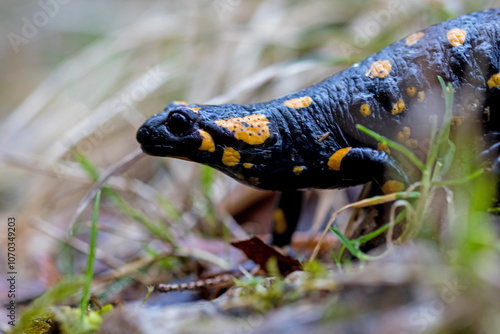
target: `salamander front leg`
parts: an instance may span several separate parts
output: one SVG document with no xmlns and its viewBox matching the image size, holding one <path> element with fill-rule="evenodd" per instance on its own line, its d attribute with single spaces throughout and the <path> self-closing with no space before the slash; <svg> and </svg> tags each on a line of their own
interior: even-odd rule
<svg viewBox="0 0 500 334">
<path fill-rule="evenodd" d="M 273 221 L 272 244 L 281 247 L 290 245 L 291 239 L 297 225 L 301 212 L 303 197 L 303 192 L 299 191 L 283 191 L 281 194 L 273 216 Z"/>
<path fill-rule="evenodd" d="M 366 183 L 373 180 L 379 185 L 384 193 L 389 193 L 403 191 L 409 183 L 407 176 L 404 172 L 397 164 L 386 152 L 362 147 L 350 147 L 340 149 L 331 156 L 328 163 L 329 168 L 340 173 L 340 177 L 343 182 L 348 185 L 351 183 L 356 184 Z"/>
</svg>

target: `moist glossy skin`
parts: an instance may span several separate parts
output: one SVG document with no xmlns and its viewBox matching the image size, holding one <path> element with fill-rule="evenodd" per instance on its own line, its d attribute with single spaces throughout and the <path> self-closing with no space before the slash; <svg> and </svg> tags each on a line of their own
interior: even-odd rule
<svg viewBox="0 0 500 334">
<path fill-rule="evenodd" d="M 422 157 L 427 150 L 432 118 L 441 120 L 445 110 L 442 92 L 437 79 L 438 74 L 455 88 L 455 103 L 452 123 L 457 129 L 466 124 L 480 124 L 487 134 L 485 145 L 492 148 L 485 152 L 486 157 L 494 161 L 498 159 L 498 148 L 493 146 L 500 139 L 500 10 L 494 9 L 462 16 L 425 29 L 391 45 L 340 73 L 304 90 L 264 103 L 248 105 L 203 105 L 172 102 L 162 113 L 152 116 L 138 131 L 137 138 L 144 152 L 153 155 L 184 158 L 211 166 L 248 185 L 263 189 L 282 190 L 346 187 L 374 180 L 387 192 L 400 190 L 409 182 L 407 176 L 390 155 L 390 149 L 356 130 L 356 124 L 360 124 L 404 145 Z"/>
</svg>

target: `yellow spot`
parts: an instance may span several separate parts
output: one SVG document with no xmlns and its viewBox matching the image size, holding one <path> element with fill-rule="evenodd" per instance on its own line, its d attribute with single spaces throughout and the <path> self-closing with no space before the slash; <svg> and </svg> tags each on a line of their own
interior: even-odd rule
<svg viewBox="0 0 500 334">
<path fill-rule="evenodd" d="M 382 187 L 382 191 L 386 194 L 388 194 L 396 192 L 400 192 L 404 190 L 404 184 L 398 181 L 392 180 L 388 180 L 390 181 L 385 182 L 383 186 Z"/>
<path fill-rule="evenodd" d="M 253 166 L 253 164 L 249 163 L 243 163 L 243 166 L 248 169 L 252 168 Z"/>
<path fill-rule="evenodd" d="M 403 131 L 405 138 L 409 138 L 411 134 L 411 129 L 408 127 L 403 127 Z"/>
<path fill-rule="evenodd" d="M 404 134 L 401 132 L 399 132 L 397 136 L 397 141 L 400 143 L 404 142 L 405 138 L 404 139 Z"/>
<path fill-rule="evenodd" d="M 304 169 L 304 167 L 300 166 L 295 166 L 293 169 L 293 173 L 298 176 L 301 174 Z"/>
<path fill-rule="evenodd" d="M 248 182 L 252 185 L 256 186 L 260 184 L 260 181 L 258 177 L 249 177 L 248 180 Z"/>
<path fill-rule="evenodd" d="M 450 91 L 450 88 L 448 87 L 446 87 L 446 91 L 449 95 Z M 444 98 L 444 91 L 441 92 L 441 97 Z M 456 91 L 454 88 L 453 90 L 454 94 Z"/>
<path fill-rule="evenodd" d="M 385 153 L 390 154 L 390 149 L 386 143 L 378 143 L 378 145 L 377 150 L 387 152 Z"/>
<path fill-rule="evenodd" d="M 340 170 L 341 162 L 342 160 L 352 147 L 346 147 L 348 148 L 344 148 L 340 149 L 333 154 L 329 159 L 328 164 L 329 168 L 333 170 L 338 171 Z"/>
<path fill-rule="evenodd" d="M 417 101 L 419 102 L 423 102 L 425 99 L 425 92 L 423 91 L 419 91 L 417 94 Z"/>
<path fill-rule="evenodd" d="M 184 101 L 172 101 L 176 104 L 181 105 L 188 105 L 188 103 Z"/>
<path fill-rule="evenodd" d="M 242 174 L 236 173 L 238 174 L 234 174 L 234 178 L 235 177 L 241 182 L 246 184 L 247 182 L 245 178 Z"/>
<path fill-rule="evenodd" d="M 308 96 L 306 96 L 304 97 L 296 98 L 285 101 L 284 102 L 284 103 L 287 107 L 295 109 L 304 108 L 310 106 L 313 100 Z"/>
<path fill-rule="evenodd" d="M 274 226 L 274 231 L 278 234 L 284 234 L 287 230 L 287 224 L 284 212 L 281 208 L 277 208 L 274 212 L 273 216 Z"/>
<path fill-rule="evenodd" d="M 252 145 L 256 145 L 264 143 L 266 139 L 270 136 L 269 127 L 268 128 L 269 121 L 265 115 L 261 114 L 254 114 L 249 116 L 226 119 L 215 121 L 216 125 L 226 128 L 235 133 L 235 138 Z"/>
<path fill-rule="evenodd" d="M 464 118 L 464 116 L 453 116 L 455 117 L 451 117 L 451 121 L 450 122 L 451 126 L 461 126 L 459 125 L 463 124 Z"/>
<path fill-rule="evenodd" d="M 178 108 L 186 109 L 190 110 L 196 113 L 198 113 L 198 111 L 202 108 L 198 107 L 191 108 L 187 107 L 180 107 Z"/>
<path fill-rule="evenodd" d="M 422 32 L 418 32 L 412 34 L 407 37 L 406 38 L 406 45 L 410 46 L 416 43 L 426 35 Z"/>
<path fill-rule="evenodd" d="M 239 152 L 230 147 L 228 147 L 223 151 L 222 163 L 227 166 L 234 166 L 239 163 L 241 156 Z"/>
<path fill-rule="evenodd" d="M 406 107 L 405 102 L 402 100 L 404 99 L 399 99 L 394 105 L 392 109 L 392 115 L 395 115 L 400 113 L 404 111 Z"/>
<path fill-rule="evenodd" d="M 364 74 L 372 79 L 376 77 L 382 78 L 386 78 L 388 76 L 392 69 L 392 65 L 390 61 L 388 60 L 383 60 L 379 61 L 376 61 L 372 63 L 370 69 Z"/>
<path fill-rule="evenodd" d="M 413 149 L 416 149 L 418 146 L 418 141 L 414 139 L 409 139 L 405 141 L 405 145 Z"/>
<path fill-rule="evenodd" d="M 488 87 L 491 88 L 496 87 L 500 87 L 500 73 L 496 73 L 495 75 L 494 73 L 488 81 Z"/>
<path fill-rule="evenodd" d="M 401 143 L 402 143 L 406 140 L 410 138 L 411 133 L 411 129 L 408 127 L 403 127 L 403 131 L 399 132 L 397 137 L 397 141 Z"/>
<path fill-rule="evenodd" d="M 413 149 L 417 148 L 418 146 L 418 141 L 410 138 L 411 134 L 411 129 L 408 127 L 403 127 L 403 131 L 399 132 L 397 136 L 397 141 Z"/>
<path fill-rule="evenodd" d="M 406 91 L 409 97 L 411 97 L 415 96 L 416 92 L 416 88 L 414 87 L 408 87 Z"/>
<path fill-rule="evenodd" d="M 465 41 L 467 33 L 465 30 L 458 28 L 454 28 L 448 31 L 446 36 L 449 42 L 455 47 L 463 44 Z"/>
<path fill-rule="evenodd" d="M 213 140 L 210 134 L 209 133 L 205 131 L 200 129 L 201 130 L 198 130 L 199 133 L 202 137 L 202 143 L 198 149 L 199 150 L 203 151 L 214 152 L 215 150 L 215 145 Z"/>
<path fill-rule="evenodd" d="M 369 105 L 365 103 L 366 104 L 361 105 L 360 109 L 360 113 L 365 117 L 369 116 L 371 113 L 372 112 L 370 107 Z"/>
</svg>

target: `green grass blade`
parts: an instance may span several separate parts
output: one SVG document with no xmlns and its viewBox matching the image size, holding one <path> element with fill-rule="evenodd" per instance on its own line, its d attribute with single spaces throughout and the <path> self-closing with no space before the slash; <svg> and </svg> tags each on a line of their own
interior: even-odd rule
<svg viewBox="0 0 500 334">
<path fill-rule="evenodd" d="M 112 202 L 115 207 L 128 217 L 141 223 L 154 235 L 160 239 L 174 245 L 174 239 L 169 229 L 161 222 L 153 222 L 144 214 L 140 211 L 134 208 L 116 191 L 110 187 L 104 186 L 102 190 L 103 195 Z M 100 176 L 98 170 L 84 154 L 77 152 L 73 155 L 82 168 L 90 177 L 95 182 L 99 181 Z M 177 218 L 181 218 L 179 214 Z"/>
<path fill-rule="evenodd" d="M 361 259 L 370 260 L 371 258 L 363 253 L 359 248 L 360 245 L 371 240 L 380 235 L 389 229 L 391 225 L 395 225 L 402 221 L 406 216 L 406 209 L 398 214 L 393 223 L 389 223 L 383 226 L 372 232 L 362 236 L 354 240 L 350 240 L 345 237 L 336 226 L 332 226 L 330 230 L 336 234 L 339 239 L 343 244 L 337 256 L 332 252 L 332 256 L 338 268 L 341 269 L 342 260 L 341 262 L 343 253 L 346 248 L 355 256 Z M 353 253 L 352 249 L 356 250 Z"/>
<path fill-rule="evenodd" d="M 448 172 L 452 165 L 454 158 L 456 150 L 456 147 L 454 143 L 450 140 L 448 140 L 448 147 L 442 158 L 442 164 L 443 164 L 437 176 L 442 177 Z"/>
<path fill-rule="evenodd" d="M 95 258 L 95 251 L 97 240 L 97 225 L 100 199 L 101 195 L 101 189 L 96 194 L 94 205 L 94 209 L 92 217 L 92 223 L 90 236 L 89 251 L 87 266 L 84 285 L 83 294 L 81 302 L 81 322 L 86 314 L 87 307 L 90 297 L 90 291 L 92 283 L 93 277 L 93 273 Z"/>
<path fill-rule="evenodd" d="M 431 142 L 428 153 L 426 164 L 426 171 L 429 172 L 426 176 L 422 181 L 424 182 L 429 181 L 430 176 L 430 172 L 432 168 L 435 164 L 436 160 L 440 157 L 446 156 L 446 152 L 450 152 L 450 147 L 448 146 L 452 112 L 453 106 L 453 88 L 451 84 L 446 85 L 442 77 L 438 76 L 438 79 L 440 83 L 442 88 L 445 101 L 445 114 L 435 143 Z"/>
<path fill-rule="evenodd" d="M 168 218 L 174 222 L 178 222 L 182 217 L 182 212 L 177 209 L 171 201 L 166 198 L 162 196 L 158 196 L 156 199 L 158 204 L 163 210 Z"/>
<path fill-rule="evenodd" d="M 466 182 L 468 182 L 480 176 L 484 173 L 484 169 L 479 169 L 471 174 L 461 178 L 449 180 L 440 181 L 432 182 L 431 186 L 437 186 L 435 187 L 442 186 L 448 186 L 462 184 Z"/>
<path fill-rule="evenodd" d="M 331 226 L 330 229 L 339 239 L 347 248 L 353 255 L 362 260 L 366 259 L 367 258 L 364 253 L 361 252 L 356 245 L 343 234 L 336 226 Z"/>
<path fill-rule="evenodd" d="M 214 171 L 211 167 L 205 166 L 201 166 L 201 185 L 202 191 L 206 197 L 210 197 L 211 193 L 212 186 L 214 178 Z"/>
<path fill-rule="evenodd" d="M 97 182 L 99 179 L 99 173 L 97 169 L 86 155 L 78 151 L 76 151 L 73 155 L 74 158 L 82 168 L 89 176 L 92 180 L 93 182 Z"/>
<path fill-rule="evenodd" d="M 361 245 L 362 244 L 366 242 L 371 240 L 380 235 L 389 229 L 391 225 L 396 225 L 403 220 L 406 216 L 406 210 L 400 212 L 394 221 L 394 223 L 388 223 L 384 225 L 376 230 L 369 233 L 358 238 L 355 242 L 356 242 Z"/>
<path fill-rule="evenodd" d="M 147 286 L 147 293 L 143 300 L 142 304 L 140 305 L 144 306 L 149 297 L 154 290 L 154 285 L 152 286 Z"/>
<path fill-rule="evenodd" d="M 419 168 L 422 172 L 425 170 L 425 166 L 418 158 L 415 154 L 408 149 L 402 145 L 391 140 L 385 137 L 380 135 L 373 131 L 357 123 L 356 127 L 361 131 L 372 137 L 378 141 L 386 144 L 391 148 L 395 149 L 403 154 Z"/>
</svg>

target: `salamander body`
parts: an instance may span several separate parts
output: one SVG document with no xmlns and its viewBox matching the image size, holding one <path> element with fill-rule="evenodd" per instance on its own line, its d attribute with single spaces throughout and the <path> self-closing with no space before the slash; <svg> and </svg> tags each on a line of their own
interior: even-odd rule
<svg viewBox="0 0 500 334">
<path fill-rule="evenodd" d="M 387 192 L 402 190 L 409 181 L 407 174 L 394 160 L 388 147 L 356 129 L 356 124 L 360 124 L 409 148 L 423 158 L 428 147 L 432 118 L 442 120 L 445 110 L 443 95 L 437 77 L 441 77 L 453 86 L 455 93 L 452 123 L 458 127 L 465 124 L 478 124 L 484 132 L 484 153 L 494 166 L 498 165 L 498 150 L 500 135 L 500 9 L 492 9 L 458 17 L 415 33 L 389 46 L 345 70 L 311 87 L 264 103 L 250 104 L 201 105 L 176 102 L 169 104 L 163 112 L 152 116 L 138 131 L 137 138 L 145 153 L 160 156 L 180 157 L 213 167 L 247 185 L 270 190 L 291 190 L 309 188 L 325 188 L 348 187 L 374 180 Z"/>
</svg>

